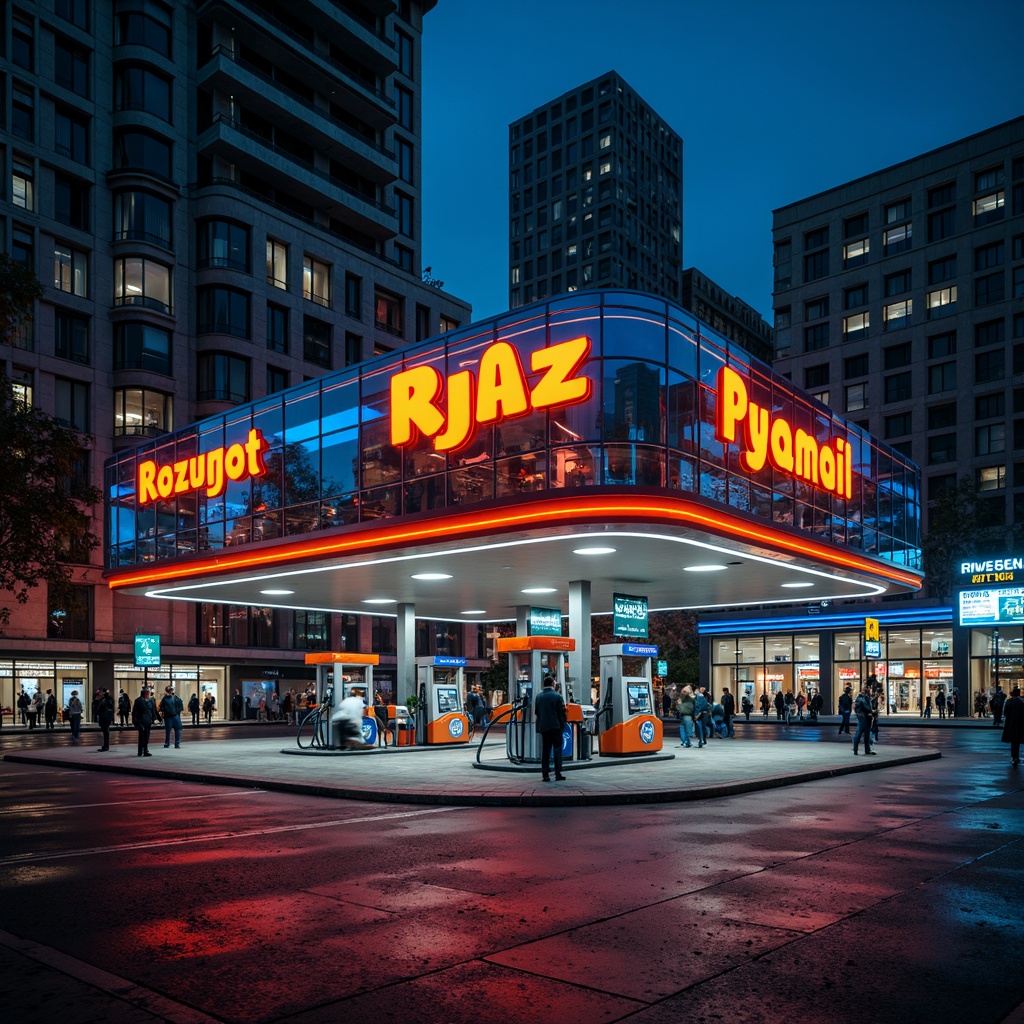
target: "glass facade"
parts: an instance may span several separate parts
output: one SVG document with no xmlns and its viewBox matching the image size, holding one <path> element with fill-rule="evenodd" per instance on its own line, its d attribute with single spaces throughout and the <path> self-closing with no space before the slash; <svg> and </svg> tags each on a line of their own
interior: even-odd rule
<svg viewBox="0 0 1024 1024">
<path fill-rule="evenodd" d="M 519 499 L 523 493 L 552 489 L 641 487 L 688 492 L 704 500 L 914 569 L 920 569 L 920 474 L 915 464 L 844 420 L 674 304 L 638 292 L 596 291 L 558 298 L 460 329 L 241 407 L 112 457 L 107 463 L 107 568 L 114 569 L 265 540 L 488 501 Z M 531 392 L 544 373 L 529 370 L 533 352 L 585 336 L 591 341 L 589 356 L 576 374 L 591 379 L 589 398 L 571 406 L 533 411 L 479 428 L 458 451 L 441 452 L 425 437 L 399 449 L 390 442 L 391 378 L 398 371 L 421 366 L 435 367 L 443 380 L 478 366 L 484 350 L 499 341 L 513 346 Z M 744 468 L 740 444 L 723 442 L 716 434 L 716 381 L 726 365 L 746 380 L 751 400 L 823 444 L 836 435 L 849 440 L 853 492 L 844 498 L 766 465 L 755 473 Z M 224 493 L 211 497 L 201 490 L 138 507 L 135 499 L 138 464 L 151 459 L 164 466 L 245 442 L 253 428 L 269 443 L 262 476 L 228 481 Z"/>
</svg>

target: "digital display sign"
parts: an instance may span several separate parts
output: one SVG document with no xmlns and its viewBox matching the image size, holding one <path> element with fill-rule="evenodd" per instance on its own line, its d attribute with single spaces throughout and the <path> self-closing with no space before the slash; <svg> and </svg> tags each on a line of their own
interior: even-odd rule
<svg viewBox="0 0 1024 1024">
<path fill-rule="evenodd" d="M 649 690 L 647 684 L 629 684 L 627 688 L 628 690 L 628 709 L 630 714 L 641 714 L 650 712 Z"/>
<path fill-rule="evenodd" d="M 1017 625 L 1024 624 L 1024 587 L 1012 587 L 977 590 L 963 590 L 959 592 L 959 621 L 961 626 L 1006 625 Z"/>
</svg>

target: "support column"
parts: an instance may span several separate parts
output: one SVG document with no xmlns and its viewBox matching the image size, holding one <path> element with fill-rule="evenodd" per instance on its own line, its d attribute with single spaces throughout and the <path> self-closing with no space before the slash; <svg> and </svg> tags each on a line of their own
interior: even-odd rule
<svg viewBox="0 0 1024 1024">
<path fill-rule="evenodd" d="M 569 582 L 568 615 L 569 635 L 576 640 L 576 650 L 569 653 L 569 670 L 570 684 L 576 703 L 591 704 L 591 673 L 592 650 L 591 617 L 591 584 L 588 579 Z"/>
<path fill-rule="evenodd" d="M 515 636 L 520 637 L 524 637 L 529 634 L 530 606 L 526 605 L 516 606 L 516 629 Z"/>
<path fill-rule="evenodd" d="M 408 698 L 416 692 L 415 649 L 416 632 L 415 623 L 415 605 L 411 603 L 401 603 L 397 606 L 396 629 L 396 653 L 397 657 L 395 699 L 397 704 L 407 704 Z"/>
</svg>

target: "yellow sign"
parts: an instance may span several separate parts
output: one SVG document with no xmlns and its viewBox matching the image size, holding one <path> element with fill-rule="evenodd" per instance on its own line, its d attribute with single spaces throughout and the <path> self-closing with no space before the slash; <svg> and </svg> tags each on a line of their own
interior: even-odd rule
<svg viewBox="0 0 1024 1024">
<path fill-rule="evenodd" d="M 864 635 L 865 641 L 880 641 L 880 633 L 879 620 L 872 618 L 865 618 Z"/>
</svg>

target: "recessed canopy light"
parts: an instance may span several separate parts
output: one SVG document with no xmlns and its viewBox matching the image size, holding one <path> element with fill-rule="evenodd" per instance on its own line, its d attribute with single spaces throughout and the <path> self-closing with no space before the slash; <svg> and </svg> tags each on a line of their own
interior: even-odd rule
<svg viewBox="0 0 1024 1024">
<path fill-rule="evenodd" d="M 521 590 L 521 593 L 528 594 L 540 594 L 553 593 L 557 592 L 557 588 L 549 587 L 535 587 L 531 588 L 525 588 Z"/>
<path fill-rule="evenodd" d="M 373 598 L 371 599 L 364 599 L 361 603 L 376 605 L 395 603 L 396 599 L 384 598 Z"/>
<path fill-rule="evenodd" d="M 790 582 L 781 584 L 781 587 L 786 588 L 806 588 L 815 586 L 813 582 L 804 582 Z"/>
<path fill-rule="evenodd" d="M 432 581 L 443 580 L 452 578 L 452 574 L 437 572 L 424 572 L 411 575 L 413 579 L 425 581 Z"/>
<path fill-rule="evenodd" d="M 481 615 L 486 614 L 486 609 L 471 609 L 469 610 L 464 610 L 459 614 L 466 615 Z"/>
<path fill-rule="evenodd" d="M 722 571 L 728 568 L 724 565 L 710 563 L 712 564 L 701 564 L 688 566 L 684 566 L 682 570 L 689 572 L 713 572 Z"/>
<path fill-rule="evenodd" d="M 574 549 L 573 553 L 581 555 L 601 555 L 614 553 L 618 550 L 613 547 L 606 547 L 594 546 Z"/>
<path fill-rule="evenodd" d="M 269 596 L 281 596 L 294 594 L 294 590 L 282 589 L 266 589 L 260 591 L 261 594 Z"/>
</svg>

